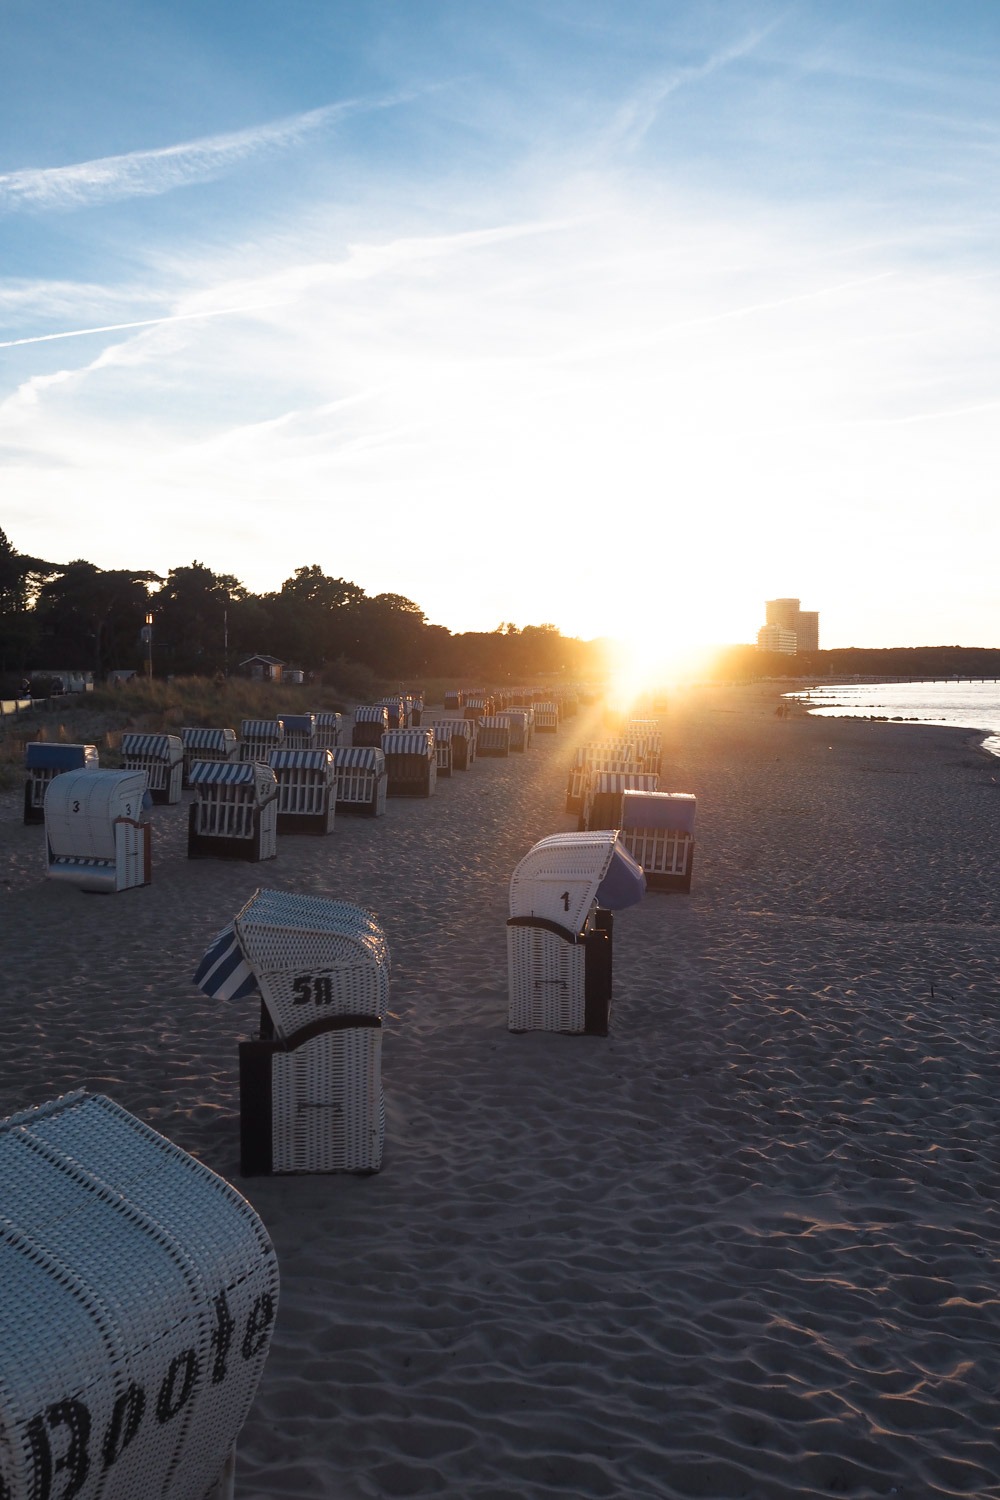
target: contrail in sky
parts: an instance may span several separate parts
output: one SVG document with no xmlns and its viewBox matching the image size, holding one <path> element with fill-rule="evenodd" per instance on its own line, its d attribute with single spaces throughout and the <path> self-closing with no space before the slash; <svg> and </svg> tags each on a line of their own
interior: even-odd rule
<svg viewBox="0 0 1000 1500">
<path fill-rule="evenodd" d="M 167 315 L 155 318 L 26 337 L 0 342 L 0 349 L 57 340 L 158 325 L 166 323 L 203 319 L 252 311 L 276 305 L 272 302 L 247 305 L 185 314 Z"/>
</svg>

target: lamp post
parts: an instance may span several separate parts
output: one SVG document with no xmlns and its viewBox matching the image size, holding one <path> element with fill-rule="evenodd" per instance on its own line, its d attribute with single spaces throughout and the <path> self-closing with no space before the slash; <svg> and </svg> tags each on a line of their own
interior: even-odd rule
<svg viewBox="0 0 1000 1500">
<path fill-rule="evenodd" d="M 147 648 L 147 656 L 146 667 L 147 677 L 151 682 L 152 674 L 152 647 L 153 625 L 153 613 L 146 613 L 144 634 Z"/>
</svg>

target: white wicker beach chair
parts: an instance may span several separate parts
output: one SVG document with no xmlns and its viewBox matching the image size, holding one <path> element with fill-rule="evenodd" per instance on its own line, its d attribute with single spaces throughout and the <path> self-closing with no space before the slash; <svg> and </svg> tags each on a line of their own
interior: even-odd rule
<svg viewBox="0 0 1000 1500">
<path fill-rule="evenodd" d="M 484 716 L 479 722 L 477 733 L 477 752 L 480 757 L 508 757 L 511 746 L 511 727 L 509 719 L 503 714 Z"/>
<path fill-rule="evenodd" d="M 112 893 L 148 884 L 151 878 L 151 833 L 146 805 L 146 773 L 141 771 L 77 770 L 59 774 L 49 783 L 45 798 L 45 821 L 49 877 L 89 892 Z"/>
<path fill-rule="evenodd" d="M 196 760 L 231 762 L 239 759 L 239 743 L 235 731 L 230 728 L 204 727 L 183 727 L 180 734 L 184 750 L 183 786 L 189 786 L 190 768 Z"/>
<path fill-rule="evenodd" d="M 241 1169 L 245 1175 L 305 1172 L 373 1172 L 380 1169 L 384 1138 L 384 1101 L 381 1082 L 382 1023 L 388 1004 L 390 961 L 385 935 L 372 914 L 348 903 L 261 889 L 206 952 L 194 981 L 209 994 L 242 1000 L 258 991 L 262 1001 L 261 1038 L 240 1044 L 241 1112 Z"/>
<path fill-rule="evenodd" d="M 477 747 L 477 721 L 463 718 L 452 721 L 452 765 L 455 770 L 467 770 L 476 759 Z"/>
<path fill-rule="evenodd" d="M 383 735 L 382 749 L 385 760 L 387 782 L 386 786 L 387 796 L 429 797 L 435 792 L 437 767 L 433 728 L 414 730 L 391 730 Z"/>
<path fill-rule="evenodd" d="M 553 835 L 539 841 L 517 865 L 511 879 L 507 933 L 508 955 L 508 1029 L 518 1032 L 536 1029 L 576 1034 L 607 1035 L 611 996 L 612 912 L 641 899 L 645 888 L 642 872 L 612 832 L 602 832 Z"/>
<path fill-rule="evenodd" d="M 35 824 L 44 822 L 44 800 L 49 783 L 58 775 L 77 769 L 95 771 L 99 769 L 99 755 L 95 745 L 83 744 L 53 743 L 40 741 L 28 743 L 25 748 L 24 824 Z"/>
<path fill-rule="evenodd" d="M 189 811 L 188 857 L 214 857 L 260 861 L 276 857 L 277 809 L 277 780 L 270 766 L 256 761 L 241 762 L 194 762 L 189 777 L 195 796 Z"/>
<path fill-rule="evenodd" d="M 104 1096 L 79 1091 L 0 1122 L 0 1178 L 3 1182 L 0 1323 L 0 1493 L 8 1500 L 231 1500 L 234 1448 L 254 1398 L 268 1351 L 278 1298 L 278 1269 L 272 1245 L 257 1214 L 232 1186 Z"/>
<path fill-rule="evenodd" d="M 285 731 L 280 719 L 266 720 L 246 719 L 241 722 L 239 751 L 241 762 L 250 762 L 259 761 L 266 764 L 272 751 L 284 747 Z"/>
<path fill-rule="evenodd" d="M 534 706 L 535 722 L 535 728 L 537 732 L 556 732 L 559 724 L 559 709 L 555 700 L 548 700 L 535 702 Z"/>
<path fill-rule="evenodd" d="M 337 794 L 337 775 L 333 752 L 328 749 L 282 749 L 271 753 L 269 763 L 277 781 L 277 832 L 330 834 L 334 828 Z"/>
<path fill-rule="evenodd" d="M 386 808 L 386 786 L 387 782 L 385 757 L 380 747 L 345 747 L 333 750 L 336 773 L 336 805 L 339 811 L 376 816 L 384 815 Z"/>
<path fill-rule="evenodd" d="M 637 751 L 633 742 L 621 740 L 590 742 L 576 749 L 570 769 L 567 784 L 566 811 L 581 813 L 587 796 L 588 786 L 592 778 L 601 771 L 622 772 L 643 772 L 647 769 Z"/>
<path fill-rule="evenodd" d="M 381 748 L 382 737 L 390 728 L 389 711 L 385 704 L 379 705 L 359 705 L 355 707 L 352 734 L 352 747 Z"/>
<path fill-rule="evenodd" d="M 181 801 L 184 772 L 184 746 L 181 737 L 167 734 L 123 733 L 121 751 L 124 770 L 145 771 L 151 799 L 156 803 L 172 805 Z"/>
<path fill-rule="evenodd" d="M 692 794 L 627 790 L 623 793 L 620 839 L 644 870 L 649 888 L 690 891 L 693 871 L 696 798 Z"/>
<path fill-rule="evenodd" d="M 530 706 L 507 708 L 502 715 L 510 725 L 510 750 L 514 752 L 524 752 L 530 747 L 534 729 L 534 712 Z"/>
<path fill-rule="evenodd" d="M 342 732 L 342 715 L 338 712 L 321 711 L 314 714 L 315 726 L 315 747 L 333 749 L 340 745 Z"/>
</svg>

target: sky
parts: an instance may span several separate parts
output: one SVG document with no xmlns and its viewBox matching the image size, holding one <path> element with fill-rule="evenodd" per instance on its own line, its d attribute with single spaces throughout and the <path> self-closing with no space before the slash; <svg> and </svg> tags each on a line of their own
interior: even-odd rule
<svg viewBox="0 0 1000 1500">
<path fill-rule="evenodd" d="M 197 0 L 6 0 L 0 12 L 0 526 L 19 553 L 165 573 L 196 560 L 265 593 L 311 563 L 374 594 L 400 593 L 452 632 L 554 622 L 567 636 L 634 638 L 652 655 L 755 639 L 769 597 L 795 597 L 820 615 L 820 646 L 999 645 L 1000 219 L 1000 3 L 981 0 L 249 0 L 228 7 Z"/>
</svg>

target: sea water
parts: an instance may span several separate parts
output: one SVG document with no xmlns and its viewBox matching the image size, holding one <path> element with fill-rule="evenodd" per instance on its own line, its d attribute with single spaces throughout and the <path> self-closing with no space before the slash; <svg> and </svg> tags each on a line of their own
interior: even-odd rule
<svg viewBox="0 0 1000 1500">
<path fill-rule="evenodd" d="M 986 736 L 983 748 L 1000 757 L 1000 681 L 949 681 L 850 683 L 823 686 L 788 694 L 817 716 L 873 718 L 905 723 L 936 724 L 982 731 Z"/>
</svg>

